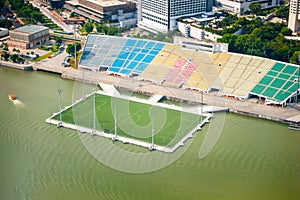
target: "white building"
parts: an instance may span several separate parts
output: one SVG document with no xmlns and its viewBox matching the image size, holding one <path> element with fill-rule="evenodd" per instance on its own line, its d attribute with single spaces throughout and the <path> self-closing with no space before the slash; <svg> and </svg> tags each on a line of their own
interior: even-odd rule
<svg viewBox="0 0 300 200">
<path fill-rule="evenodd" d="M 290 8 L 289 13 L 288 28 L 289 28 L 295 33 L 299 32 L 300 24 L 300 1 L 298 0 L 290 0 Z"/>
<path fill-rule="evenodd" d="M 191 23 L 178 22 L 178 30 L 186 37 L 191 37 L 200 40 L 206 40 L 217 41 L 217 39 L 222 37 L 222 36 L 208 32 L 202 29 L 200 29 L 198 25 L 194 23 L 189 24 Z"/>
<path fill-rule="evenodd" d="M 261 4 L 261 8 L 264 9 L 275 7 L 280 5 L 280 0 L 216 0 L 217 5 L 218 7 L 222 7 L 223 9 L 228 11 L 234 13 L 242 15 L 247 11 L 249 11 L 249 5 L 253 3 L 259 3 Z"/>
<path fill-rule="evenodd" d="M 184 48 L 190 49 L 194 49 L 197 51 L 204 51 L 212 53 L 217 52 L 228 52 L 228 44 L 226 43 L 224 43 L 210 42 L 200 41 L 192 38 L 188 38 L 176 36 L 174 38 L 174 44 L 177 45 L 181 46 Z"/>
<path fill-rule="evenodd" d="M 138 0 L 138 23 L 139 27 L 150 30 L 154 32 L 166 32 L 170 30 L 177 30 L 177 19 L 183 17 L 191 16 L 199 14 L 204 12 L 211 11 L 212 9 L 213 0 Z"/>
</svg>

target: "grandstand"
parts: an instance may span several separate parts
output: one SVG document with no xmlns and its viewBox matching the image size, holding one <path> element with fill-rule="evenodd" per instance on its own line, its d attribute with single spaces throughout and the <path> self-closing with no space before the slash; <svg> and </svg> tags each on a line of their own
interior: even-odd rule
<svg viewBox="0 0 300 200">
<path fill-rule="evenodd" d="M 112 37 L 103 36 L 101 37 L 94 35 L 88 36 L 88 39 L 80 63 L 81 67 L 101 71 L 101 67 L 105 69 L 112 74 L 117 74 L 125 76 L 129 76 L 140 75 L 145 69 L 152 61 L 157 55 L 159 51 L 163 48 L 165 44 L 158 42 L 143 40 Z"/>
<path fill-rule="evenodd" d="M 295 94 L 299 86 L 297 86 L 298 82 L 299 71 L 299 67 L 297 66 L 290 65 L 283 63 L 276 62 L 276 63 L 251 91 L 251 94 L 257 95 L 257 96 L 265 98 L 266 104 L 274 104 L 278 103 L 281 104 L 285 104 L 288 99 Z"/>
<path fill-rule="evenodd" d="M 298 74 L 298 66 L 283 63 L 279 63 L 273 60 L 252 56 L 230 53 L 209 53 L 196 50 L 186 49 L 177 45 L 142 39 L 126 38 L 98 35 L 89 35 L 79 65 L 80 67 L 109 74 L 116 74 L 128 78 L 134 78 L 141 81 L 146 81 L 161 85 L 199 91 L 208 92 L 217 90 L 221 95 L 241 99 L 246 99 L 252 96 L 264 99 L 267 104 L 276 104 L 285 105 L 288 100 L 295 96 L 297 90 Z"/>
</svg>

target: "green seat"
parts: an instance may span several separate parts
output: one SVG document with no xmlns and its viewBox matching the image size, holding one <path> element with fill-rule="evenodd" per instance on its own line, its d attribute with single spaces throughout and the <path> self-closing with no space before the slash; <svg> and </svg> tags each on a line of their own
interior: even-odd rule
<svg viewBox="0 0 300 200">
<path fill-rule="evenodd" d="M 257 85 L 253 88 L 251 92 L 257 94 L 261 94 L 262 92 L 262 91 L 267 87 L 259 84 Z"/>
<path fill-rule="evenodd" d="M 274 80 L 271 84 L 271 86 L 278 88 L 280 88 L 284 85 L 286 81 L 282 79 L 277 78 L 277 79 Z"/>
<path fill-rule="evenodd" d="M 264 85 L 269 85 L 269 83 L 271 83 L 274 78 L 269 76 L 264 76 L 263 79 L 258 83 Z"/>
<path fill-rule="evenodd" d="M 274 96 L 278 90 L 278 89 L 270 87 L 268 87 L 263 93 L 262 95 L 272 98 Z"/>
<path fill-rule="evenodd" d="M 272 70 L 274 71 L 278 71 L 279 72 L 283 69 L 285 65 L 281 63 L 277 63 L 273 66 Z"/>
<path fill-rule="evenodd" d="M 297 67 L 288 65 L 284 68 L 283 72 L 289 74 L 293 74 L 297 69 Z"/>
</svg>

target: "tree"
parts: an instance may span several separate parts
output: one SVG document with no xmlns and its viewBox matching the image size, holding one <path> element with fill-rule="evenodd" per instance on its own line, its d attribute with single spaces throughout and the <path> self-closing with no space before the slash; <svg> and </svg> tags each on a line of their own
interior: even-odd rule
<svg viewBox="0 0 300 200">
<path fill-rule="evenodd" d="M 284 5 L 280 7 L 279 7 L 277 11 L 276 10 L 276 14 L 275 16 L 279 18 L 286 19 L 288 18 L 289 14 L 289 6 Z"/>
<path fill-rule="evenodd" d="M 16 54 L 12 54 L 11 56 L 10 54 L 10 58 L 13 62 L 17 62 L 18 55 Z"/>
<path fill-rule="evenodd" d="M 13 26 L 11 25 L 13 25 L 11 21 L 7 19 L 4 19 L 0 20 L 0 27 L 6 28 L 9 29 Z"/>
<path fill-rule="evenodd" d="M 3 47 L 3 51 L 9 51 L 8 46 L 7 45 Z"/>
<path fill-rule="evenodd" d="M 2 56 L 6 62 L 7 60 L 8 62 L 8 60 L 10 56 L 11 55 L 7 53 L 3 53 Z"/>
<path fill-rule="evenodd" d="M 108 27 L 104 24 L 98 24 L 96 27 L 97 32 L 99 33 L 103 33 L 107 34 L 108 30 Z"/>
<path fill-rule="evenodd" d="M 90 22 L 88 22 L 84 24 L 84 28 L 86 31 L 88 33 L 92 32 L 94 28 L 94 24 Z"/>
<path fill-rule="evenodd" d="M 68 53 L 72 55 L 74 55 L 75 50 L 74 45 L 75 44 L 68 44 L 66 51 Z M 81 48 L 81 47 L 80 43 L 77 43 L 76 41 L 76 52 L 78 52 Z"/>
<path fill-rule="evenodd" d="M 118 35 L 119 31 L 119 29 L 115 27 L 109 27 L 107 34 L 108 35 L 113 35 L 111 36 L 115 35 Z"/>
<path fill-rule="evenodd" d="M 5 1 L 4 0 L 0 0 L 0 10 L 2 10 L 4 6 Z"/>
<path fill-rule="evenodd" d="M 249 6 L 249 8 L 251 12 L 251 13 L 256 14 L 258 14 L 261 10 L 261 4 L 259 3 L 251 3 Z"/>
<path fill-rule="evenodd" d="M 62 38 L 57 36 L 53 39 L 57 42 L 56 43 L 60 44 L 62 42 Z"/>
<path fill-rule="evenodd" d="M 290 60 L 291 63 L 296 64 L 300 64 L 299 61 L 299 59 L 298 59 L 300 55 L 300 51 L 295 51 L 292 56 Z"/>
<path fill-rule="evenodd" d="M 291 36 L 292 34 L 292 30 L 287 27 L 283 27 L 280 32 L 282 35 L 287 36 Z"/>
<path fill-rule="evenodd" d="M 234 51 L 234 46 L 236 39 L 237 41 L 238 36 L 237 36 L 233 34 L 224 34 L 223 37 L 218 39 L 217 41 L 219 42 L 228 43 L 229 45 L 228 49 L 230 50 L 228 51 Z"/>
</svg>

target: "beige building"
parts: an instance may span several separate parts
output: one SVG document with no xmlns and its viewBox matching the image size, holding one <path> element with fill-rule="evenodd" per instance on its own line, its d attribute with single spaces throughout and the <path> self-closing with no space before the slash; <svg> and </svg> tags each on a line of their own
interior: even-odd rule
<svg viewBox="0 0 300 200">
<path fill-rule="evenodd" d="M 115 22 L 119 22 L 121 27 L 124 26 L 129 26 L 136 25 L 137 21 L 136 10 L 137 10 L 135 2 L 130 0 L 80 0 L 76 1 L 72 0 L 70 1 L 65 1 L 64 8 L 79 15 L 89 19 L 96 22 L 105 22 L 110 21 Z"/>
<path fill-rule="evenodd" d="M 290 0 L 290 9 L 289 13 L 288 28 L 289 28 L 295 33 L 299 32 L 300 22 L 300 0 Z"/>
<path fill-rule="evenodd" d="M 13 30 L 9 32 L 10 39 L 7 42 L 9 47 L 14 47 L 22 49 L 30 49 L 38 47 L 48 42 L 49 40 L 49 28 L 43 26 L 33 25 L 28 25 Z"/>
</svg>

